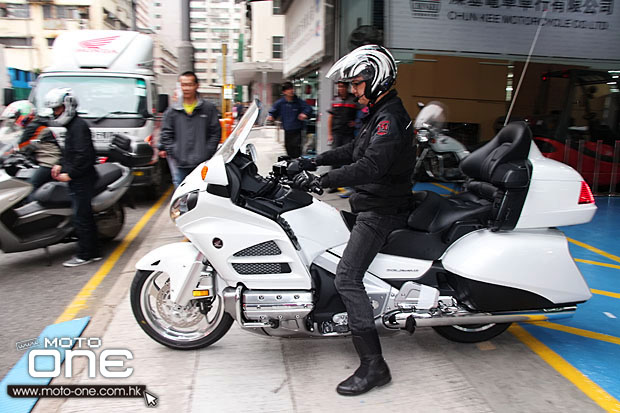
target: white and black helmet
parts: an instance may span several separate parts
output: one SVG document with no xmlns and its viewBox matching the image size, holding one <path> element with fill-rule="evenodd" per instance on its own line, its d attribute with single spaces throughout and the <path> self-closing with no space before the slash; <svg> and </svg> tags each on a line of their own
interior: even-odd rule
<svg viewBox="0 0 620 413">
<path fill-rule="evenodd" d="M 396 62 L 390 52 L 382 46 L 374 45 L 364 45 L 350 52 L 335 63 L 330 69 L 326 76 L 334 81 L 345 81 L 349 82 L 357 76 L 361 76 L 366 82 L 365 95 L 372 104 L 381 94 L 389 90 L 395 82 L 397 74 Z"/>
<path fill-rule="evenodd" d="M 64 126 L 73 119 L 77 112 L 78 102 L 71 88 L 54 88 L 45 95 L 43 106 L 47 108 L 54 109 L 61 106 L 65 108 L 61 115 L 54 119 L 54 122 L 59 126 Z"/>
</svg>

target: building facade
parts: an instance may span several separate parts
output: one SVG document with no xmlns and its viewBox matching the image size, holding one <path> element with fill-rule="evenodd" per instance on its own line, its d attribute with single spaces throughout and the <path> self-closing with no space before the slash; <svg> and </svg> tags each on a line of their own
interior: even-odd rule
<svg viewBox="0 0 620 413">
<path fill-rule="evenodd" d="M 194 67 L 200 83 L 199 92 L 204 96 L 215 101 L 219 100 L 222 92 L 222 85 L 234 83 L 232 76 L 232 64 L 238 60 L 237 50 L 243 27 L 242 18 L 243 20 L 244 5 L 232 0 L 190 0 L 190 37 L 194 50 Z M 226 73 L 223 73 L 223 48 L 227 48 Z"/>
<path fill-rule="evenodd" d="M 131 26 L 131 0 L 53 0 L 55 1 L 37 2 L 17 1 L 0 3 L 0 43 L 5 46 L 5 61 L 7 66 L 22 70 L 36 73 L 42 70 L 51 63 L 51 47 L 55 38 L 64 31 L 86 29 L 102 29 L 128 30 Z"/>
<path fill-rule="evenodd" d="M 243 60 L 233 65 L 234 80 L 237 85 L 244 85 L 248 91 L 242 99 L 246 101 L 252 98 L 257 98 L 269 106 L 280 97 L 280 86 L 283 80 L 282 74 L 284 57 L 285 18 L 280 1 L 260 1 L 247 4 L 247 13 L 246 28 L 250 33 L 246 35 L 249 40 L 243 56 Z"/>
</svg>

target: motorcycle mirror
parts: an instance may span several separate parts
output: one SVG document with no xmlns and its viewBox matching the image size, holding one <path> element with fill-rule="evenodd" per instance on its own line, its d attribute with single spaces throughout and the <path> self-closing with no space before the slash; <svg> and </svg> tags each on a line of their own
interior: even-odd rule
<svg viewBox="0 0 620 413">
<path fill-rule="evenodd" d="M 253 162 L 256 163 L 258 158 L 257 151 L 255 145 L 251 143 L 247 143 L 245 146 L 245 151 L 246 155 L 250 156 Z"/>
<path fill-rule="evenodd" d="M 423 107 L 425 106 L 424 103 L 420 102 L 417 102 L 417 105 L 419 109 L 425 108 Z"/>
</svg>

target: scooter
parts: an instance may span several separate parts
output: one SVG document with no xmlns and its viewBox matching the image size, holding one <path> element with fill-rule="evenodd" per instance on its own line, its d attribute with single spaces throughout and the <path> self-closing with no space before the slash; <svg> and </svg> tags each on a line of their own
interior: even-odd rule
<svg viewBox="0 0 620 413">
<path fill-rule="evenodd" d="M 255 148 L 244 142 L 260 111 L 256 101 L 212 159 L 196 168 L 177 189 L 170 204 L 170 217 L 189 242 L 167 244 L 150 252 L 137 262 L 130 294 L 132 309 L 139 326 L 155 341 L 174 349 L 197 349 L 211 345 L 224 336 L 234 320 L 246 331 L 274 337 L 330 337 L 350 334 L 346 310 L 334 286 L 334 275 L 346 245 L 356 215 L 338 211 L 310 194 L 323 192 L 315 178 L 304 190 L 294 187 L 297 172 L 288 161 L 277 162 L 268 177 L 259 176 L 254 159 Z M 544 157 L 532 142 L 531 133 L 525 122 L 509 124 L 496 137 L 464 159 L 460 169 L 471 178 L 463 192 L 447 198 L 425 190 L 414 194 L 416 204 L 408 219 L 408 228 L 394 231 L 369 268 L 363 280 L 380 335 L 430 326 L 447 339 L 462 342 L 480 342 L 499 335 L 513 322 L 534 322 L 570 317 L 592 294 L 571 256 L 565 235 L 555 227 L 590 222 L 596 211 L 594 199 L 582 177 L 570 167 Z"/>
<path fill-rule="evenodd" d="M 68 184 L 64 182 L 47 182 L 32 193 L 32 202 L 26 202 L 26 198 L 31 194 L 33 188 L 28 179 L 37 167 L 21 154 L 10 149 L 12 145 L 5 141 L 0 143 L 0 227 L 0 250 L 6 253 L 26 251 L 50 246 L 58 243 L 75 241 L 74 230 L 71 222 L 72 212 Z M 123 227 L 125 215 L 121 199 L 131 184 L 132 178 L 129 168 L 115 163 L 105 163 L 94 166 L 99 177 L 95 185 L 95 195 L 91 201 L 100 239 L 107 240 L 115 238 Z"/>
<path fill-rule="evenodd" d="M 426 105 L 419 103 L 420 112 L 416 118 L 414 128 L 418 145 L 418 154 L 414 170 L 414 180 L 421 181 L 464 182 L 466 177 L 459 169 L 460 162 L 470 153 L 462 143 L 452 137 L 444 134 L 443 125 L 445 121 L 445 111 L 442 103 L 433 101 Z"/>
</svg>

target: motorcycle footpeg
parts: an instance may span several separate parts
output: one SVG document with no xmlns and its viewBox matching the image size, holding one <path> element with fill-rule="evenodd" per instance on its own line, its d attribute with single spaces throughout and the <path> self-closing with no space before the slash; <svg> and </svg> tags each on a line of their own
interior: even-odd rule
<svg viewBox="0 0 620 413">
<path fill-rule="evenodd" d="M 405 326 L 405 330 L 411 334 L 411 335 L 414 334 L 416 327 L 416 322 L 414 317 L 413 316 L 409 316 L 406 320 Z"/>
</svg>

